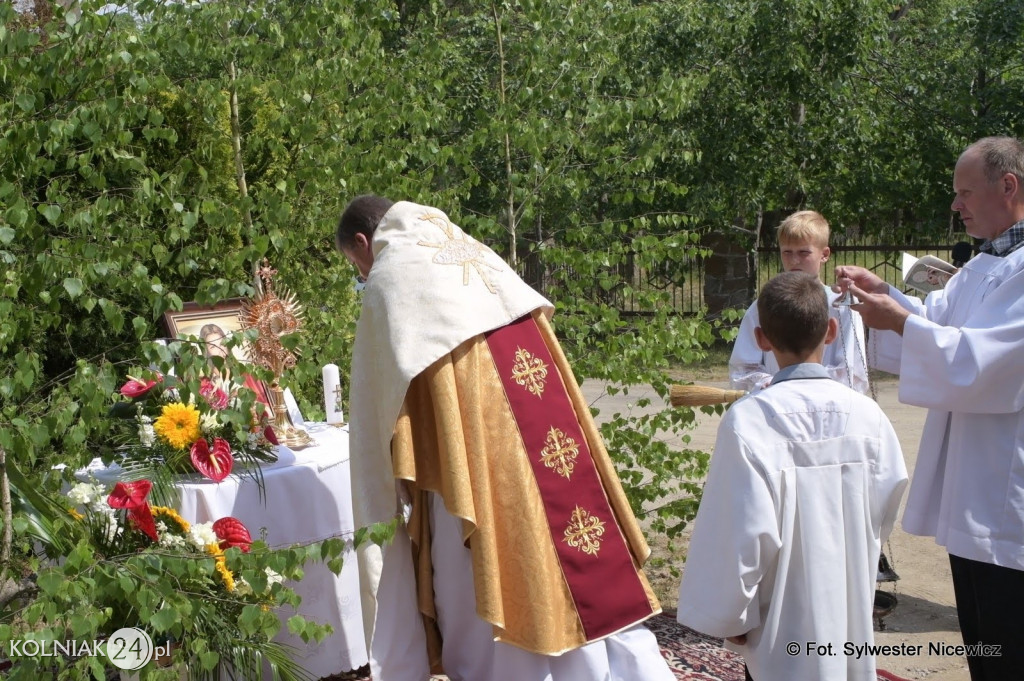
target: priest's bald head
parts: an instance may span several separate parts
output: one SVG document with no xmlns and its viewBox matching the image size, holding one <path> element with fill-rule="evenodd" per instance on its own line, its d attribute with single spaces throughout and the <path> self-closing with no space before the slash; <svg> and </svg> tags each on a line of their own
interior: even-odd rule
<svg viewBox="0 0 1024 681">
<path fill-rule="evenodd" d="M 374 195 L 363 195 L 354 199 L 348 204 L 339 221 L 336 232 L 336 247 L 357 269 L 362 277 L 367 277 L 373 262 L 372 239 L 377 226 L 387 212 L 395 204 L 390 199 Z"/>
</svg>

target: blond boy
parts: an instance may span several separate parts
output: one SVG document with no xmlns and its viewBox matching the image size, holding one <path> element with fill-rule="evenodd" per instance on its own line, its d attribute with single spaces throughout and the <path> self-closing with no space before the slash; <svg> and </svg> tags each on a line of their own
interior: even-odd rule
<svg viewBox="0 0 1024 681">
<path fill-rule="evenodd" d="M 834 341 L 826 346 L 822 363 L 830 377 L 864 394 L 869 392 L 867 365 L 864 353 L 865 344 L 864 327 L 859 315 L 847 306 L 835 308 L 831 304 L 839 295 L 823 284 L 830 306 L 831 314 L 838 324 L 838 333 Z M 807 210 L 793 213 L 778 226 L 778 242 L 784 271 L 802 271 L 813 275 L 819 279 L 822 266 L 828 261 L 831 253 L 828 244 L 830 232 L 828 223 L 820 213 Z M 731 388 L 753 392 L 766 387 L 779 370 L 779 366 L 772 354 L 760 349 L 755 336 L 755 330 L 760 324 L 757 307 L 755 302 L 748 309 L 742 321 L 729 362 Z"/>
</svg>

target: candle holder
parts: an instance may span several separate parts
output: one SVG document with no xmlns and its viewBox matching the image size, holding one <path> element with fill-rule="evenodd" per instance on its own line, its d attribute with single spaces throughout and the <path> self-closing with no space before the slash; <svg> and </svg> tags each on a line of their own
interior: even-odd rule
<svg viewBox="0 0 1024 681">
<path fill-rule="evenodd" d="M 250 347 L 250 356 L 255 364 L 272 372 L 274 377 L 269 386 L 268 394 L 273 412 L 272 427 L 280 443 L 292 449 L 300 449 L 315 443 L 305 430 L 295 427 L 288 413 L 280 380 L 286 370 L 294 367 L 297 359 L 296 353 L 285 347 L 281 341 L 282 337 L 299 332 L 302 325 L 303 310 L 292 293 L 285 292 L 281 296 L 274 290 L 273 278 L 278 272 L 269 266 L 268 260 L 264 259 L 262 267 L 258 271 L 259 279 L 262 283 L 261 289 L 254 298 L 244 302 L 241 319 L 243 329 L 256 329 L 259 334 Z"/>
</svg>

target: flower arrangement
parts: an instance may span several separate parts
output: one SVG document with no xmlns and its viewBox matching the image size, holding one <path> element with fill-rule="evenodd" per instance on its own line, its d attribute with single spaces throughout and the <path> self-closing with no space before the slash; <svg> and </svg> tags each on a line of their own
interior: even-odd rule
<svg viewBox="0 0 1024 681">
<path fill-rule="evenodd" d="M 78 483 L 68 491 L 68 500 L 74 505 L 68 509 L 73 518 L 87 524 L 96 546 L 103 552 L 113 555 L 150 550 L 212 558 L 213 568 L 225 592 L 235 592 L 237 588 L 235 576 L 227 567 L 225 551 L 233 546 L 248 554 L 253 541 L 248 530 L 237 518 L 229 517 L 202 524 L 192 524 L 185 520 L 172 508 L 164 506 L 151 506 L 147 500 L 153 484 L 146 479 L 133 482 L 117 482 L 110 491 L 102 484 L 86 482 Z"/>
<path fill-rule="evenodd" d="M 152 482 L 140 480 L 109 485 L 93 482 L 79 482 L 66 493 L 67 518 L 62 537 L 78 544 L 66 553 L 76 558 L 53 570 L 73 571 L 76 580 L 85 577 L 95 584 L 99 612 L 87 617 L 100 634 L 123 627 L 138 626 L 176 644 L 175 662 L 188 668 L 189 678 L 220 678 L 220 670 L 228 670 L 239 678 L 262 678 L 264 660 L 277 669 L 282 679 L 306 678 L 285 648 L 271 641 L 282 624 L 273 610 L 283 604 L 297 605 L 297 596 L 284 583 L 285 577 L 298 578 L 306 555 L 301 552 L 270 550 L 263 541 L 253 540 L 247 528 L 237 518 L 225 517 L 206 523 L 189 523 L 170 507 L 149 504 Z M 306 632 L 310 638 L 321 639 L 330 629 L 301 619 L 288 624 Z M 66 580 L 44 575 L 41 587 L 56 593 Z"/>
<path fill-rule="evenodd" d="M 111 410 L 114 415 L 122 417 L 118 438 L 118 450 L 123 458 L 121 465 L 132 470 L 132 477 L 151 477 L 162 483 L 170 475 L 198 473 L 218 483 L 238 467 L 258 477 L 258 465 L 276 461 L 275 448 L 278 439 L 269 423 L 269 411 L 259 397 L 254 380 L 248 376 L 238 383 L 213 376 L 196 374 L 202 365 L 191 364 L 189 372 L 177 377 L 151 372 L 149 377 L 129 376 L 119 392 L 120 397 Z"/>
</svg>

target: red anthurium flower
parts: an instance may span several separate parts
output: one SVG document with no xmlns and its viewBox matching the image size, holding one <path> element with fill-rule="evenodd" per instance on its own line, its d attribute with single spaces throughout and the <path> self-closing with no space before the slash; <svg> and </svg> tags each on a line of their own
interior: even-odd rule
<svg viewBox="0 0 1024 681">
<path fill-rule="evenodd" d="M 155 522 L 150 508 L 148 503 L 143 502 L 141 506 L 129 509 L 128 516 L 134 526 L 151 538 L 154 542 L 158 542 L 158 537 Z"/>
<path fill-rule="evenodd" d="M 120 394 L 131 399 L 136 399 L 141 397 L 148 393 L 158 382 L 158 380 L 144 380 L 128 376 L 129 380 L 121 387 Z"/>
<path fill-rule="evenodd" d="M 228 406 L 229 400 L 229 395 L 222 389 L 218 387 L 209 379 L 205 377 L 201 379 L 200 394 L 214 410 L 223 410 Z"/>
<path fill-rule="evenodd" d="M 198 471 L 215 482 L 220 482 L 231 472 L 233 461 L 229 443 L 222 438 L 214 438 L 212 450 L 205 439 L 198 439 L 192 446 L 190 452 L 192 463 Z"/>
<path fill-rule="evenodd" d="M 223 551 L 230 547 L 239 547 L 243 552 L 248 553 L 250 549 L 250 545 L 252 541 L 250 533 L 244 525 L 237 518 L 231 517 L 225 517 L 214 522 L 212 528 L 217 537 L 222 540 L 219 545 Z"/>
<path fill-rule="evenodd" d="M 152 483 L 146 479 L 133 482 L 117 482 L 107 501 L 108 505 L 112 508 L 132 510 L 147 507 L 146 499 L 152 487 Z"/>
<path fill-rule="evenodd" d="M 273 427 L 268 425 L 264 429 L 264 438 L 269 442 L 274 445 L 278 445 L 279 441 L 273 428 Z"/>
</svg>

